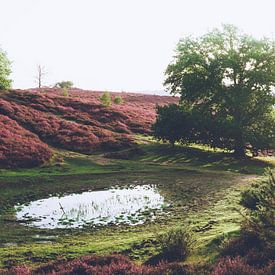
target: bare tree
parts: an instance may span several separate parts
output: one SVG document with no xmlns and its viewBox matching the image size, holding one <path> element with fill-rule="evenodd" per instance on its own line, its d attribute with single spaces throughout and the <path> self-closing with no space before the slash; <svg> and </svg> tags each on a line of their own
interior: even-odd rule
<svg viewBox="0 0 275 275">
<path fill-rule="evenodd" d="M 45 67 L 39 64 L 37 66 L 37 74 L 35 78 L 38 84 L 38 88 L 41 88 L 42 87 L 42 83 L 45 78 L 45 77 L 47 74 Z"/>
</svg>

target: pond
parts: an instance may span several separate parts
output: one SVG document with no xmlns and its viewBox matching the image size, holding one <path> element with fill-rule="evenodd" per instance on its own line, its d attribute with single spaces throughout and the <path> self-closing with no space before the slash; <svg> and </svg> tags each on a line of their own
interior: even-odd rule
<svg viewBox="0 0 275 275">
<path fill-rule="evenodd" d="M 116 224 L 125 224 L 134 225 L 141 224 L 149 220 L 153 220 L 169 205 L 165 203 L 163 198 L 158 191 L 156 186 L 152 185 L 141 185 L 137 186 L 129 186 L 121 188 L 115 187 L 105 190 L 84 192 L 80 194 L 72 194 L 58 197 L 56 196 L 31 202 L 32 203 L 15 206 L 17 220 L 22 223 L 27 224 L 34 227 L 50 229 L 61 228 L 81 228 L 87 226 L 96 226 Z"/>
</svg>

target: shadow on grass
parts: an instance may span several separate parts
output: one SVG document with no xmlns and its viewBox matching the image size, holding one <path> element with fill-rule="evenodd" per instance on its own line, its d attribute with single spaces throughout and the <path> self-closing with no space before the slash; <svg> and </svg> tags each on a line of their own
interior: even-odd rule
<svg viewBox="0 0 275 275">
<path fill-rule="evenodd" d="M 233 172 L 237 172 L 246 174 L 262 174 L 267 167 L 275 167 L 275 158 L 256 158 L 248 157 L 245 159 L 238 159 L 234 158 L 233 154 L 228 152 L 217 151 L 204 147 L 181 146 L 179 145 L 172 147 L 167 144 L 148 144 L 143 146 L 144 151 L 145 150 L 147 154 L 139 158 L 140 160 L 144 161 L 157 163 L 169 165 L 185 165 L 196 166 L 201 168 L 205 168 L 217 170 L 224 170 Z"/>
</svg>

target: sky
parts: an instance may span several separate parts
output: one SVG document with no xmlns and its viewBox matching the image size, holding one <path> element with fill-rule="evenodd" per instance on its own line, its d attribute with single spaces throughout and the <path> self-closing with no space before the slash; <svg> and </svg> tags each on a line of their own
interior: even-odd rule
<svg viewBox="0 0 275 275">
<path fill-rule="evenodd" d="M 0 47 L 7 52 L 8 57 L 12 62 L 13 88 L 29 88 L 38 86 L 35 80 L 38 64 L 44 66 L 47 73 L 43 85 L 54 85 L 57 81 L 69 80 L 73 82 L 76 87 L 93 90 L 123 91 L 161 93 L 164 89 L 163 85 L 165 69 L 172 59 L 176 45 L 179 39 L 187 35 L 199 36 L 224 23 L 234 24 L 245 32 L 259 38 L 264 36 L 275 38 L 275 0 L 144 0 L 0 0 L 1 7 L 0 26 Z"/>
</svg>

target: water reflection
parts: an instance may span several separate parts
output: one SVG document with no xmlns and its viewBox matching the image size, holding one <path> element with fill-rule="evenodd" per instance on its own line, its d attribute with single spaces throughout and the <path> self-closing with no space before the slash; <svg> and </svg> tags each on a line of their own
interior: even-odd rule
<svg viewBox="0 0 275 275">
<path fill-rule="evenodd" d="M 61 197 L 52 197 L 45 199 L 34 201 L 27 205 L 16 206 L 17 214 L 17 219 L 22 222 L 29 223 L 29 225 L 41 228 L 47 228 L 51 229 L 58 228 L 73 228 L 87 226 L 91 226 L 123 223 L 133 225 L 140 224 L 148 220 L 154 219 L 158 213 L 162 211 L 166 206 L 164 202 L 164 198 L 159 194 L 155 186 L 149 185 L 143 185 L 141 186 L 130 186 L 123 188 L 112 188 L 108 190 L 84 192 L 80 194 L 73 194 Z"/>
</svg>

